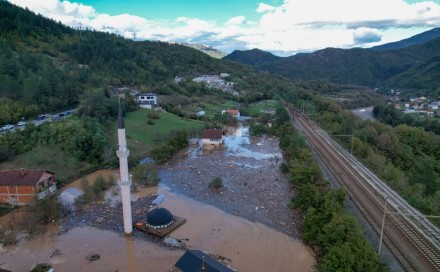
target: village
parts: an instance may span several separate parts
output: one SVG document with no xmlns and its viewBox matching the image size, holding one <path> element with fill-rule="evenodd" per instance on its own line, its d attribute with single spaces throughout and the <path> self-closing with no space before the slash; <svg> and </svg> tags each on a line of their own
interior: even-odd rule
<svg viewBox="0 0 440 272">
<path fill-rule="evenodd" d="M 435 100 L 433 101 L 428 100 L 426 97 L 421 96 L 421 97 L 410 98 L 408 101 L 404 101 L 396 102 L 394 104 L 395 108 L 400 110 L 404 113 L 409 114 L 418 114 L 428 116 L 440 117 L 439 105 L 440 101 Z"/>
</svg>

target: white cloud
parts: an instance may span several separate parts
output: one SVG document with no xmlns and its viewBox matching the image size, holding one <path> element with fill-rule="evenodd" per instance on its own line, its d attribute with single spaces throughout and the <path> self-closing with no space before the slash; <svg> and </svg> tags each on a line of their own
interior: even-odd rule
<svg viewBox="0 0 440 272">
<path fill-rule="evenodd" d="M 357 28 L 353 33 L 353 40 L 355 44 L 365 44 L 374 42 L 378 42 L 381 40 L 382 34 L 376 29 L 361 27 L 362 28 Z"/>
<path fill-rule="evenodd" d="M 260 3 L 256 11 L 259 13 L 269 12 L 270 11 L 274 11 L 276 8 L 275 7 L 264 3 Z"/>
<path fill-rule="evenodd" d="M 233 17 L 228 20 L 225 24 L 226 25 L 238 25 L 246 23 L 245 16 L 235 16 L 237 17 Z"/>
<path fill-rule="evenodd" d="M 260 2 L 255 11 L 259 17 L 256 22 L 248 22 L 244 16 L 233 17 L 225 22 L 210 21 L 197 18 L 179 17 L 174 20 L 167 19 L 157 20 L 151 20 L 128 14 L 123 14 L 114 16 L 100 13 L 90 6 L 68 1 L 54 0 L 39 1 L 35 0 L 11 0 L 12 3 L 28 8 L 36 12 L 74 27 L 78 27 L 79 23 L 96 30 L 112 32 L 131 38 L 135 32 L 138 39 L 148 39 L 168 41 L 195 42 L 217 46 L 229 52 L 235 49 L 246 49 L 255 48 L 275 52 L 283 51 L 288 52 L 312 51 L 326 47 L 346 47 L 372 45 L 403 39 L 440 25 L 440 5 L 432 1 L 427 1 L 410 4 L 403 0 L 331 0 L 295 0 L 271 1 L 273 5 Z"/>
</svg>

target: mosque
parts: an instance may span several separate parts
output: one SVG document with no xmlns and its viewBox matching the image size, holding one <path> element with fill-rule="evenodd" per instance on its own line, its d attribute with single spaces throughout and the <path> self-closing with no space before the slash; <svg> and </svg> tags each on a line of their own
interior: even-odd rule
<svg viewBox="0 0 440 272">
<path fill-rule="evenodd" d="M 128 166 L 128 160 L 129 152 L 127 145 L 125 131 L 125 125 L 121 107 L 119 104 L 118 121 L 118 146 L 117 155 L 119 159 L 120 171 L 120 180 L 118 181 L 121 191 L 124 225 L 124 230 L 126 234 L 131 234 L 133 230 L 130 191 L 130 187 L 132 182 L 129 175 Z M 165 236 L 178 227 L 186 222 L 186 219 L 173 215 L 168 209 L 161 207 L 155 207 L 146 214 L 146 221 L 135 222 L 134 227 L 142 231 L 161 237 Z"/>
</svg>

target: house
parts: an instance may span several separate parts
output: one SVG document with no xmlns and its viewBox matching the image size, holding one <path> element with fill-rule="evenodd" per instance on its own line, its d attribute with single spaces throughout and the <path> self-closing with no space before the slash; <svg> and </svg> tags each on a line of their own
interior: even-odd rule
<svg viewBox="0 0 440 272">
<path fill-rule="evenodd" d="M 202 134 L 202 144 L 205 145 L 214 145 L 218 146 L 224 143 L 224 138 L 223 131 L 219 129 L 203 129 Z"/>
<path fill-rule="evenodd" d="M 136 99 L 139 106 L 139 107 L 144 108 L 151 109 L 156 107 L 157 105 L 157 98 L 156 94 L 152 93 L 141 93 L 137 95 L 137 99 Z"/>
<path fill-rule="evenodd" d="M 181 272 L 209 271 L 214 272 L 231 272 L 236 271 L 227 267 L 210 256 L 206 253 L 202 251 L 198 250 L 187 250 L 181 258 L 176 262 L 175 267 Z"/>
<path fill-rule="evenodd" d="M 38 169 L 23 169 L 19 170 L 4 170 L 0 171 L 0 203 L 7 203 L 13 205 L 23 205 L 33 203 L 37 196 L 37 199 L 41 199 L 56 191 L 56 179 L 54 173 L 46 170 Z"/>
<path fill-rule="evenodd" d="M 234 117 L 240 117 L 240 114 L 239 110 L 222 110 L 222 115 L 226 113 Z"/>
<path fill-rule="evenodd" d="M 225 77 L 229 77 L 230 75 L 230 74 L 223 72 L 224 73 L 220 73 L 220 77 L 225 78 Z"/>
<path fill-rule="evenodd" d="M 439 104 L 439 102 L 433 102 L 430 104 L 430 108 L 433 110 L 438 110 Z"/>
</svg>

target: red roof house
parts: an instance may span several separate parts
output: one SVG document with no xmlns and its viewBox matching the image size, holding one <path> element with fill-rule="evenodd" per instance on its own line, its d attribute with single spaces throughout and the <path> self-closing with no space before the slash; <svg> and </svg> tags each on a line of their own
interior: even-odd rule
<svg viewBox="0 0 440 272">
<path fill-rule="evenodd" d="M 239 117 L 240 115 L 240 114 L 239 110 L 222 110 L 222 114 L 226 114 L 225 113 L 230 115 L 234 117 Z"/>
<path fill-rule="evenodd" d="M 46 170 L 38 169 L 22 169 L 18 170 L 4 170 L 0 171 L 0 203 L 8 203 L 12 205 L 23 205 L 33 203 L 36 198 L 41 199 L 50 194 L 56 191 L 56 182 L 55 173 Z"/>
<path fill-rule="evenodd" d="M 202 141 L 203 145 L 218 145 L 222 144 L 224 140 L 223 131 L 224 130 L 216 129 L 203 129 L 202 134 Z"/>
</svg>

